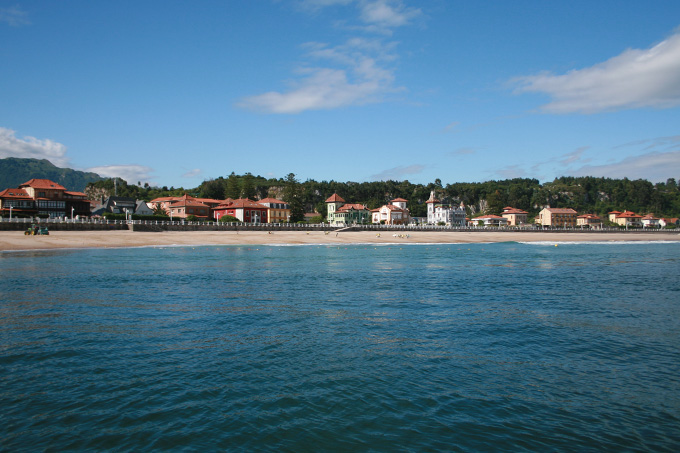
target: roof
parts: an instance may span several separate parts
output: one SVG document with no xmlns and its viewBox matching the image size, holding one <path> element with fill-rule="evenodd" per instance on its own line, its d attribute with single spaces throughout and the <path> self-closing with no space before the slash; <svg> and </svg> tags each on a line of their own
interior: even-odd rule
<svg viewBox="0 0 680 453">
<path fill-rule="evenodd" d="M 284 201 L 269 197 L 265 198 L 257 201 L 260 203 L 264 202 L 275 203 L 286 203 Z"/>
<path fill-rule="evenodd" d="M 345 200 L 340 197 L 337 193 L 335 193 L 325 201 L 326 203 L 339 202 L 345 202 Z"/>
<path fill-rule="evenodd" d="M 631 211 L 625 211 L 619 215 L 617 215 L 617 218 L 642 218 L 642 216 L 638 215 Z"/>
<path fill-rule="evenodd" d="M 233 200 L 227 203 L 221 204 L 215 208 L 217 209 L 221 209 L 234 208 L 238 209 L 245 208 L 252 208 L 267 209 L 267 207 L 254 201 L 250 200 L 246 198 L 247 199 L 239 199 Z"/>
<path fill-rule="evenodd" d="M 31 198 L 27 192 L 23 189 L 13 188 L 3 190 L 0 194 L 0 197 L 7 198 Z"/>
<path fill-rule="evenodd" d="M 522 210 L 517 208 L 509 207 L 504 207 L 503 210 L 502 215 L 507 214 L 528 214 L 528 212 Z"/>
<path fill-rule="evenodd" d="M 86 197 L 88 196 L 85 193 L 81 192 L 69 191 L 65 191 L 64 193 L 71 196 Z"/>
<path fill-rule="evenodd" d="M 405 210 L 397 206 L 391 204 L 387 205 L 384 205 L 379 209 L 386 208 L 392 211 L 406 212 Z"/>
<path fill-rule="evenodd" d="M 394 202 L 408 202 L 408 200 L 401 198 L 397 198 L 390 201 Z"/>
<path fill-rule="evenodd" d="M 22 184 L 19 187 L 27 186 L 36 189 L 47 189 L 66 190 L 66 188 L 57 183 L 47 179 L 32 179 Z"/>
<path fill-rule="evenodd" d="M 578 213 L 574 210 L 570 208 L 543 208 L 546 210 L 551 213 L 556 214 L 575 214 Z"/>
<path fill-rule="evenodd" d="M 584 214 L 579 216 L 576 218 L 589 219 L 596 220 L 600 220 L 602 219 L 598 216 L 594 214 Z"/>
<path fill-rule="evenodd" d="M 367 210 L 367 208 L 363 205 L 361 204 L 356 203 L 352 204 L 346 204 L 341 207 L 337 210 L 339 212 L 353 210 Z"/>
<path fill-rule="evenodd" d="M 473 218 L 473 220 L 494 219 L 499 219 L 508 220 L 503 217 L 496 215 L 483 215 L 478 217 Z"/>
</svg>

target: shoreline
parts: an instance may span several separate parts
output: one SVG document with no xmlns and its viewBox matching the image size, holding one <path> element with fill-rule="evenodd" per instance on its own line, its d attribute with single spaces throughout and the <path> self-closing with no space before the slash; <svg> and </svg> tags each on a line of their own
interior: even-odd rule
<svg viewBox="0 0 680 453">
<path fill-rule="evenodd" d="M 472 232 L 427 232 L 417 231 L 398 234 L 390 232 L 351 231 L 325 234 L 320 231 L 275 231 L 270 234 L 263 231 L 138 232 L 123 230 L 114 231 L 51 231 L 49 235 L 41 236 L 25 236 L 22 231 L 0 231 L 0 251 L 21 251 L 67 249 L 153 247 L 172 246 L 258 245 L 316 245 L 361 244 L 384 245 L 421 244 L 449 244 L 515 242 L 552 242 L 556 243 L 575 242 L 680 242 L 680 233 L 641 233 L 537 232 L 488 231 Z"/>
</svg>

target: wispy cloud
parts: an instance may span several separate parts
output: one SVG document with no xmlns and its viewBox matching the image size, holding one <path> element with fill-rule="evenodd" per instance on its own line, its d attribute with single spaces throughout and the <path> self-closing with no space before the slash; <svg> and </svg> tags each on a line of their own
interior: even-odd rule
<svg viewBox="0 0 680 453">
<path fill-rule="evenodd" d="M 404 89 L 395 85 L 394 69 L 389 65 L 397 59 L 395 51 L 396 43 L 384 41 L 372 35 L 368 37 L 351 36 L 344 43 L 336 45 L 314 42 L 304 44 L 305 53 L 296 72 L 298 77 L 288 82 L 288 90 L 273 91 L 246 97 L 237 102 L 236 106 L 263 113 L 284 114 L 295 114 L 312 110 L 325 110 L 385 101 L 390 94 Z M 309 0 L 299 3 L 306 8 L 315 10 L 332 6 L 356 6 L 361 27 L 347 28 L 365 33 L 378 32 L 384 35 L 384 31 L 406 25 L 421 13 L 419 9 L 406 7 L 401 0 Z"/>
<path fill-rule="evenodd" d="M 581 162 L 585 163 L 591 161 L 591 159 L 584 159 L 583 154 L 591 147 L 587 146 L 577 148 L 575 151 L 565 154 L 560 158 L 559 163 L 564 166 L 567 166 L 577 162 Z"/>
<path fill-rule="evenodd" d="M 642 155 L 629 157 L 615 163 L 595 166 L 587 165 L 575 170 L 569 173 L 575 176 L 593 176 L 615 178 L 644 179 L 654 182 L 661 182 L 666 180 L 671 177 L 677 177 L 680 173 L 680 151 L 673 151 L 669 152 L 652 152 Z"/>
<path fill-rule="evenodd" d="M 189 171 L 188 171 L 182 175 L 182 178 L 188 178 L 186 179 L 194 178 L 198 176 L 202 173 L 202 170 L 200 169 L 193 169 Z"/>
<path fill-rule="evenodd" d="M 387 52 L 387 47 L 383 46 L 377 41 L 370 41 L 362 39 L 352 39 L 343 45 L 332 47 L 317 43 L 309 43 L 305 46 L 310 50 L 306 57 L 316 60 L 323 59 L 337 67 L 306 67 L 298 70 L 302 78 L 291 83 L 291 89 L 286 92 L 278 92 L 274 91 L 242 99 L 237 105 L 244 108 L 265 113 L 288 114 L 300 113 L 309 110 L 325 110 L 380 101 L 387 94 L 401 90 L 393 85 L 394 77 L 392 70 L 382 65 L 393 57 Z"/>
<path fill-rule="evenodd" d="M 24 25 L 30 25 L 31 22 L 28 19 L 28 13 L 22 10 L 17 6 L 10 6 L 12 7 L 0 8 L 0 23 L 5 23 L 11 26 L 16 27 Z"/>
<path fill-rule="evenodd" d="M 97 173 L 101 176 L 110 178 L 119 177 L 132 184 L 139 182 L 143 183 L 152 181 L 151 174 L 154 170 L 150 167 L 139 165 L 110 165 L 106 166 L 101 166 L 89 168 L 86 171 Z"/>
<path fill-rule="evenodd" d="M 57 166 L 62 167 L 68 165 L 68 159 L 66 156 L 67 146 L 49 139 L 39 139 L 34 137 L 28 136 L 22 138 L 16 137 L 16 132 L 10 129 L 0 127 L 0 158 L 12 157 L 25 158 L 46 159 Z"/>
<path fill-rule="evenodd" d="M 405 176 L 410 175 L 421 174 L 426 167 L 424 165 L 414 164 L 407 166 L 401 166 L 395 167 L 385 170 L 378 174 L 372 175 L 370 178 L 373 180 L 385 181 L 388 180 L 402 180 Z"/>
<path fill-rule="evenodd" d="M 456 156 L 460 156 L 476 154 L 477 150 L 474 148 L 466 147 L 462 147 L 464 148 L 459 148 L 450 153 L 452 154 L 450 155 Z"/>
<path fill-rule="evenodd" d="M 680 32 L 676 32 L 671 37 L 648 49 L 629 49 L 608 60 L 590 67 L 571 71 L 561 75 L 546 73 L 518 78 L 510 82 L 518 86 L 515 93 L 526 93 L 531 92 L 548 94 L 552 98 L 552 102 L 542 106 L 542 111 L 549 113 L 592 113 L 649 107 L 654 108 L 668 108 L 680 105 Z"/>
</svg>

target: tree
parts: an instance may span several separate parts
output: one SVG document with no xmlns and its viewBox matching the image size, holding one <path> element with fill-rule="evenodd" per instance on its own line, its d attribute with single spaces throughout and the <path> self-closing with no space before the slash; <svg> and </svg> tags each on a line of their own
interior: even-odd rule
<svg viewBox="0 0 680 453">
<path fill-rule="evenodd" d="M 255 199 L 256 192 L 254 184 L 254 179 L 252 174 L 248 171 L 243 177 L 241 181 L 241 198 L 247 198 L 253 200 Z"/>
<path fill-rule="evenodd" d="M 225 193 L 226 198 L 234 199 L 238 199 L 240 195 L 239 182 L 237 177 L 233 171 L 227 179 Z"/>
<path fill-rule="evenodd" d="M 290 173 L 286 176 L 283 194 L 283 200 L 289 204 L 291 212 L 290 219 L 291 223 L 299 222 L 304 220 L 304 207 L 302 197 L 303 193 L 303 189 L 299 182 L 296 178 L 294 173 Z"/>
</svg>

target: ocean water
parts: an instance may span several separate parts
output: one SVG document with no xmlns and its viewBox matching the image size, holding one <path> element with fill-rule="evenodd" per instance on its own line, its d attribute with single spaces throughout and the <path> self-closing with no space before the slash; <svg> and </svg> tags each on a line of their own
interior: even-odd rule
<svg viewBox="0 0 680 453">
<path fill-rule="evenodd" d="M 226 246 L 53 251 L 0 253 L 0 451 L 110 450 L 115 451 L 587 451 L 679 451 L 680 440 L 680 242 L 644 244 L 502 244 L 303 246 Z"/>
</svg>

